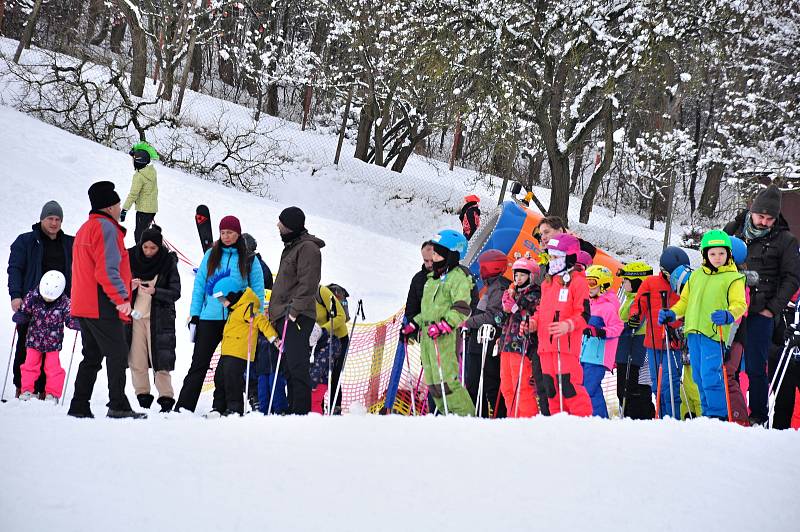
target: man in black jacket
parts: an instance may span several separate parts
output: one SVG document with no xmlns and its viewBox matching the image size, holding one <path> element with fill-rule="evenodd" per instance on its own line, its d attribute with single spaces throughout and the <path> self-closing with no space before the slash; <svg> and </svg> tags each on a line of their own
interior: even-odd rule
<svg viewBox="0 0 800 532">
<path fill-rule="evenodd" d="M 752 424 L 762 424 L 767 421 L 768 414 L 767 403 L 768 392 L 767 369 L 767 358 L 776 322 L 800 284 L 800 257 L 797 238 L 789 231 L 787 222 L 781 215 L 781 191 L 777 186 L 771 185 L 756 196 L 749 210 L 741 213 L 723 229 L 726 233 L 740 237 L 746 242 L 748 250 L 746 263 L 748 268 L 759 273 L 759 284 L 751 289 L 748 314 L 743 323 L 746 334 L 744 357 L 746 371 L 750 380 L 749 401 Z"/>
<path fill-rule="evenodd" d="M 66 281 L 65 293 L 70 294 L 72 250 L 74 237 L 66 234 L 62 231 L 63 210 L 57 202 L 50 200 L 43 206 L 40 216 L 40 222 L 32 226 L 32 231 L 19 235 L 11 246 L 8 267 L 8 288 L 13 312 L 18 311 L 26 294 L 38 285 L 43 274 L 50 270 L 57 270 L 64 274 Z M 18 397 L 21 383 L 20 367 L 26 356 L 26 340 L 28 324 L 20 324 L 16 326 L 18 335 L 13 367 L 14 382 Z M 45 386 L 45 374 L 43 370 L 35 385 L 35 391 L 42 399 Z"/>
<path fill-rule="evenodd" d="M 429 241 L 424 241 L 421 247 L 421 252 L 423 264 L 420 270 L 412 278 L 405 307 L 405 317 L 407 322 L 410 322 L 412 318 L 420 313 L 421 309 L 421 304 L 425 283 L 427 282 L 428 274 L 432 271 L 433 265 L 433 244 Z"/>
</svg>

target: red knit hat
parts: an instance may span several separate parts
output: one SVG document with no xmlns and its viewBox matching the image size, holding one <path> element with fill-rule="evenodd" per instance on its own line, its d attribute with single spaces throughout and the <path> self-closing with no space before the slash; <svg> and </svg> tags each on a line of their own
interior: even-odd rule
<svg viewBox="0 0 800 532">
<path fill-rule="evenodd" d="M 239 219 L 231 215 L 229 215 L 222 218 L 219 225 L 219 231 L 228 230 L 233 231 L 240 235 L 242 234 L 241 225 Z"/>
</svg>

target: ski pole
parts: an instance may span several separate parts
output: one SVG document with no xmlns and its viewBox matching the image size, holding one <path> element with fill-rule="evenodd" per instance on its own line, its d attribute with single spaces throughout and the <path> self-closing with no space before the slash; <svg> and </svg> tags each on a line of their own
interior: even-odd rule
<svg viewBox="0 0 800 532">
<path fill-rule="evenodd" d="M 768 428 L 772 428 L 776 404 L 777 400 L 777 396 L 782 386 L 783 381 L 788 369 L 790 362 L 791 355 L 790 340 L 787 340 L 770 383 L 768 401 Z M 790 327 L 796 330 L 800 321 L 800 307 L 796 307 L 794 322 Z M 776 385 L 776 378 L 777 380 L 777 388 Z"/>
<path fill-rule="evenodd" d="M 279 373 L 279 370 L 286 342 L 286 335 L 288 323 L 290 320 L 289 314 L 287 309 L 287 314 L 284 319 L 284 324 L 281 339 L 281 344 L 279 350 L 276 368 L 270 393 L 269 405 L 268 406 L 267 415 L 271 415 L 272 411 L 273 401 Z"/>
<path fill-rule="evenodd" d="M 252 353 L 252 337 L 254 317 L 252 302 L 245 311 L 250 313 L 249 321 L 248 342 L 247 359 L 245 377 L 245 396 L 242 415 L 249 413 L 248 407 L 250 402 L 249 399 L 250 369 Z"/>
<path fill-rule="evenodd" d="M 648 315 L 646 328 L 649 328 L 650 332 L 653 354 L 654 356 L 656 352 L 655 329 L 656 323 L 652 323 L 653 310 L 650 292 L 646 292 L 642 295 L 647 299 L 647 309 Z M 660 420 L 660 398 L 662 383 L 662 368 L 661 364 L 662 360 L 656 358 L 656 364 L 657 368 L 656 375 L 657 380 L 656 393 L 655 418 Z"/>
<path fill-rule="evenodd" d="M 361 320 L 365 320 L 365 316 L 363 308 L 363 303 L 361 299 L 359 299 L 351 328 L 350 336 L 350 340 L 348 343 L 347 348 L 343 356 L 342 369 L 337 385 L 333 405 L 336 405 L 342 385 L 343 378 L 345 371 L 346 360 L 353 342 L 353 338 L 355 327 L 360 313 Z"/>
<path fill-rule="evenodd" d="M 563 394 L 562 390 L 563 378 L 561 373 L 562 369 L 561 360 L 560 337 L 556 337 L 557 359 L 557 369 L 558 387 L 559 405 L 560 409 L 559 412 L 564 412 L 564 407 Z M 560 316 L 560 311 L 556 310 L 554 318 L 554 323 L 558 323 Z"/>
<path fill-rule="evenodd" d="M 437 358 L 437 363 L 440 380 L 440 384 L 443 402 L 446 417 L 449 413 L 446 395 L 445 390 L 445 385 L 444 381 L 439 348 L 437 338 L 432 338 Z"/>
<path fill-rule="evenodd" d="M 69 378 L 70 378 L 72 364 L 76 347 L 77 339 L 81 331 L 76 331 L 74 339 L 67 372 L 62 393 L 61 401 L 64 405 L 66 402 Z"/>
<path fill-rule="evenodd" d="M 465 386 L 465 372 L 467 348 L 467 329 L 463 329 L 461 332 L 462 340 L 461 365 L 460 372 L 461 382 L 462 386 Z"/>
<path fill-rule="evenodd" d="M 331 402 L 332 372 L 333 350 L 334 324 L 334 319 L 337 315 L 335 300 L 335 295 L 331 295 L 330 303 L 329 316 L 330 330 L 328 342 L 328 371 L 327 380 L 328 384 L 326 392 L 327 398 L 327 415 L 331 415 L 333 410 L 333 406 Z"/>
<path fill-rule="evenodd" d="M 723 331 L 723 327 L 721 325 L 717 327 L 720 338 L 719 342 L 721 350 L 721 363 L 723 376 L 725 396 L 726 400 L 728 419 L 729 423 L 733 421 L 732 410 L 731 406 L 727 376 L 727 369 L 725 365 L 725 351 L 726 349 Z"/>
<path fill-rule="evenodd" d="M 409 383 L 411 383 L 412 376 L 411 373 L 410 359 L 408 351 L 408 342 L 407 338 L 403 338 L 402 340 L 404 344 L 405 360 L 407 371 L 409 378 Z M 412 416 L 416 416 L 416 405 L 415 394 L 410 397 L 411 401 L 411 410 Z M 411 387 L 408 392 L 412 392 Z"/>
<path fill-rule="evenodd" d="M 669 327 L 667 323 L 664 326 L 664 338 L 666 354 L 668 362 L 668 374 L 670 398 L 670 408 L 671 414 L 674 419 L 680 419 L 680 414 L 675 414 L 675 400 L 673 387 L 672 362 L 672 356 L 670 347 L 669 336 L 667 331 Z M 662 307 L 662 309 L 668 309 L 668 294 L 665 290 L 660 292 Z"/>
<path fill-rule="evenodd" d="M 484 324 L 479 328 L 477 338 L 482 347 L 481 360 L 481 365 L 478 390 L 475 415 L 482 418 L 482 406 L 484 398 L 484 368 L 488 351 L 488 345 L 494 337 L 496 330 L 494 326 L 490 324 Z"/>
<path fill-rule="evenodd" d="M 423 376 L 424 371 L 424 367 L 421 367 L 420 370 L 416 384 L 414 388 L 414 392 L 413 403 L 415 404 L 418 398 L 419 391 L 419 387 Z M 407 352 L 407 356 L 408 358 L 408 354 Z"/>
<path fill-rule="evenodd" d="M 628 353 L 626 369 L 625 381 L 623 389 L 623 396 L 622 403 L 620 411 L 620 418 L 624 418 L 628 394 L 628 388 L 630 377 L 630 368 L 632 361 L 632 356 L 633 342 L 635 335 L 635 329 L 631 328 L 631 332 Z"/>
<path fill-rule="evenodd" d="M 0 395 L 0 402 L 6 403 L 7 401 L 5 398 L 5 394 L 9 372 L 10 372 L 11 364 L 14 354 L 15 341 L 17 337 L 17 328 L 15 324 L 12 336 L 11 347 L 7 365 L 7 369 L 5 375 L 2 392 Z"/>
</svg>

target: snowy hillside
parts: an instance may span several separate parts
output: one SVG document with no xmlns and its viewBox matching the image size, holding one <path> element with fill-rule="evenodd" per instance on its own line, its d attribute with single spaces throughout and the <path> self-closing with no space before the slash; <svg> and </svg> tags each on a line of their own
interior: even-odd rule
<svg viewBox="0 0 800 532">
<path fill-rule="evenodd" d="M 50 529 L 67 531 L 214 530 L 448 531 L 487 530 L 797 530 L 800 508 L 796 503 L 800 433 L 749 429 L 710 420 L 645 422 L 558 417 L 503 421 L 365 416 L 286 418 L 259 416 L 211 421 L 189 414 L 155 417 L 141 422 L 67 419 L 64 407 L 12 401 L 0 406 L 0 472 L 5 484 L 0 499 L 0 530 Z M 192 215 L 197 202 L 209 204 L 214 218 L 236 213 L 246 231 L 253 233 L 268 264 L 276 269 L 281 245 L 274 223 L 281 208 L 294 203 L 307 210 L 309 230 L 327 242 L 323 252 L 323 281 L 345 285 L 356 300 L 363 297 L 369 322 L 384 318 L 403 305 L 408 279 L 418 269 L 418 238 L 454 220 L 430 217 L 425 206 L 385 207 L 362 188 L 351 187 L 318 172 L 296 172 L 273 190 L 278 203 L 228 189 L 158 166 L 162 210 L 157 217 L 167 239 L 196 262 L 201 257 Z M 10 241 L 34 223 L 45 200 L 56 199 L 65 207 L 64 230 L 73 234 L 88 213 L 87 187 L 97 179 L 112 179 L 122 195 L 127 192 L 131 173 L 129 156 L 65 133 L 5 107 L 0 107 L 0 143 L 4 148 L 0 185 L 0 262 L 7 264 Z M 178 388 L 192 356 L 188 339 L 179 337 L 178 362 L 172 379 Z M 179 321 L 187 317 L 192 270 L 181 265 L 184 294 L 178 305 Z M 10 307 L 4 303 L 0 309 L 0 345 L 11 345 Z M 96 414 L 104 413 L 105 377 L 100 373 L 92 406 Z M 206 412 L 211 399 L 205 394 L 197 411 Z M 61 362 L 68 364 L 71 332 Z M 8 281 L 3 267 L 0 283 Z"/>
</svg>

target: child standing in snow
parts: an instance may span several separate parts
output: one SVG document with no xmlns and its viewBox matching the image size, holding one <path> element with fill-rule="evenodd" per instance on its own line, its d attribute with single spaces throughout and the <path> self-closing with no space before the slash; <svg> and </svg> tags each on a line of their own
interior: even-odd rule
<svg viewBox="0 0 800 532">
<path fill-rule="evenodd" d="M 700 417 L 702 413 L 699 390 L 692 377 L 692 369 L 688 349 L 683 332 L 683 327 L 674 329 L 674 334 L 681 340 L 680 344 L 676 350 L 680 350 L 683 367 L 681 387 L 681 413 L 682 419 L 692 419 L 696 417 Z M 691 268 L 682 265 L 675 269 L 670 277 L 670 284 L 673 291 L 680 296 L 692 272 Z"/>
<path fill-rule="evenodd" d="M 541 365 L 538 358 L 535 337 L 529 334 L 529 321 L 535 312 L 540 300 L 540 288 L 532 281 L 539 274 L 539 268 L 534 260 L 527 258 L 518 258 L 512 266 L 514 282 L 502 296 L 503 309 L 509 316 L 502 341 L 500 386 L 507 408 L 507 417 L 531 417 L 539 413 L 536 390 L 531 384 L 531 376 L 534 372 L 534 362 L 541 374 Z"/>
<path fill-rule="evenodd" d="M 586 271 L 586 277 L 589 290 L 591 315 L 584 330 L 584 341 L 582 346 L 580 359 L 584 375 L 584 385 L 591 399 L 593 415 L 608 419 L 608 412 L 601 385 L 607 371 L 613 371 L 618 339 L 623 327 L 619 314 L 620 303 L 615 294 L 610 291 L 613 281 L 613 276 L 610 270 L 604 266 L 592 265 Z"/>
<path fill-rule="evenodd" d="M 120 222 L 124 222 L 129 209 L 135 204 L 137 210 L 134 234 L 136 244 L 138 244 L 142 234 L 152 223 L 158 210 L 158 196 L 157 175 L 155 167 L 151 164 L 151 160 L 158 160 L 159 156 L 154 148 L 146 142 L 138 142 L 130 151 L 135 171 L 133 177 L 130 192 L 122 207 Z"/>
<path fill-rule="evenodd" d="M 412 318 L 402 331 L 407 337 L 420 330 L 421 361 L 424 369 L 424 379 L 439 412 L 467 416 L 474 415 L 474 405 L 468 393 L 459 380 L 459 368 L 456 352 L 457 335 L 453 332 L 470 316 L 473 284 L 471 274 L 458 263 L 466 253 L 467 241 L 463 235 L 453 230 L 441 230 L 433 240 L 433 270 L 429 276 L 424 287 L 420 313 Z"/>
<path fill-rule="evenodd" d="M 214 378 L 215 386 L 212 409 L 206 417 L 215 418 L 224 415 L 235 414 L 244 415 L 244 383 L 248 360 L 252 362 L 255 356 L 258 333 L 260 332 L 272 343 L 278 343 L 277 332 L 267 318 L 261 311 L 261 302 L 252 289 L 248 286 L 242 293 L 238 283 L 229 277 L 224 277 L 214 285 L 214 294 L 225 308 L 229 309 L 229 315 L 224 328 L 221 346 L 221 354 Z"/>
<path fill-rule="evenodd" d="M 700 244 L 703 257 L 702 267 L 692 273 L 677 303 L 670 309 L 661 309 L 657 320 L 662 324 L 674 322 L 678 317 L 684 316 L 690 356 L 694 379 L 698 386 L 704 416 L 728 419 L 728 403 L 724 387 L 722 366 L 728 350 L 726 344 L 731 326 L 736 320 L 742 317 L 747 309 L 744 278 L 733 263 L 730 237 L 722 231 L 714 230 L 705 234 Z"/>
<path fill-rule="evenodd" d="M 581 246 L 576 236 L 565 234 L 560 234 L 550 238 L 547 244 L 549 259 L 547 276 L 541 287 L 541 303 L 531 322 L 531 328 L 538 333 L 538 349 L 542 365 L 544 387 L 548 397 L 551 415 L 562 411 L 562 403 L 565 411 L 573 415 L 588 416 L 592 414 L 591 402 L 583 384 L 583 373 L 579 360 L 582 335 L 590 314 L 586 276 L 572 272 Z"/>
<path fill-rule="evenodd" d="M 52 269 L 43 275 L 38 287 L 30 291 L 26 296 L 21 307 L 13 316 L 13 321 L 18 324 L 29 323 L 26 345 L 27 351 L 25 362 L 21 367 L 21 391 L 20 400 L 28 401 L 33 395 L 34 385 L 41 372 L 42 357 L 45 357 L 44 370 L 47 378 L 45 390 L 46 394 L 46 401 L 56 403 L 61 397 L 66 373 L 60 364 L 59 356 L 64 336 L 64 325 L 74 330 L 79 330 L 79 323 L 70 317 L 70 299 L 64 292 L 66 281 L 62 273 Z"/>
<path fill-rule="evenodd" d="M 646 363 L 646 350 L 644 346 L 645 326 L 640 322 L 641 308 L 633 312 L 632 307 L 639 289 L 645 279 L 653 274 L 653 269 L 645 262 L 631 262 L 623 266 L 617 274 L 623 281 L 624 299 L 620 307 L 620 319 L 626 325 L 618 341 L 616 358 L 617 374 L 617 392 L 622 416 L 634 419 L 653 419 L 654 413 L 649 368 Z"/>
</svg>

